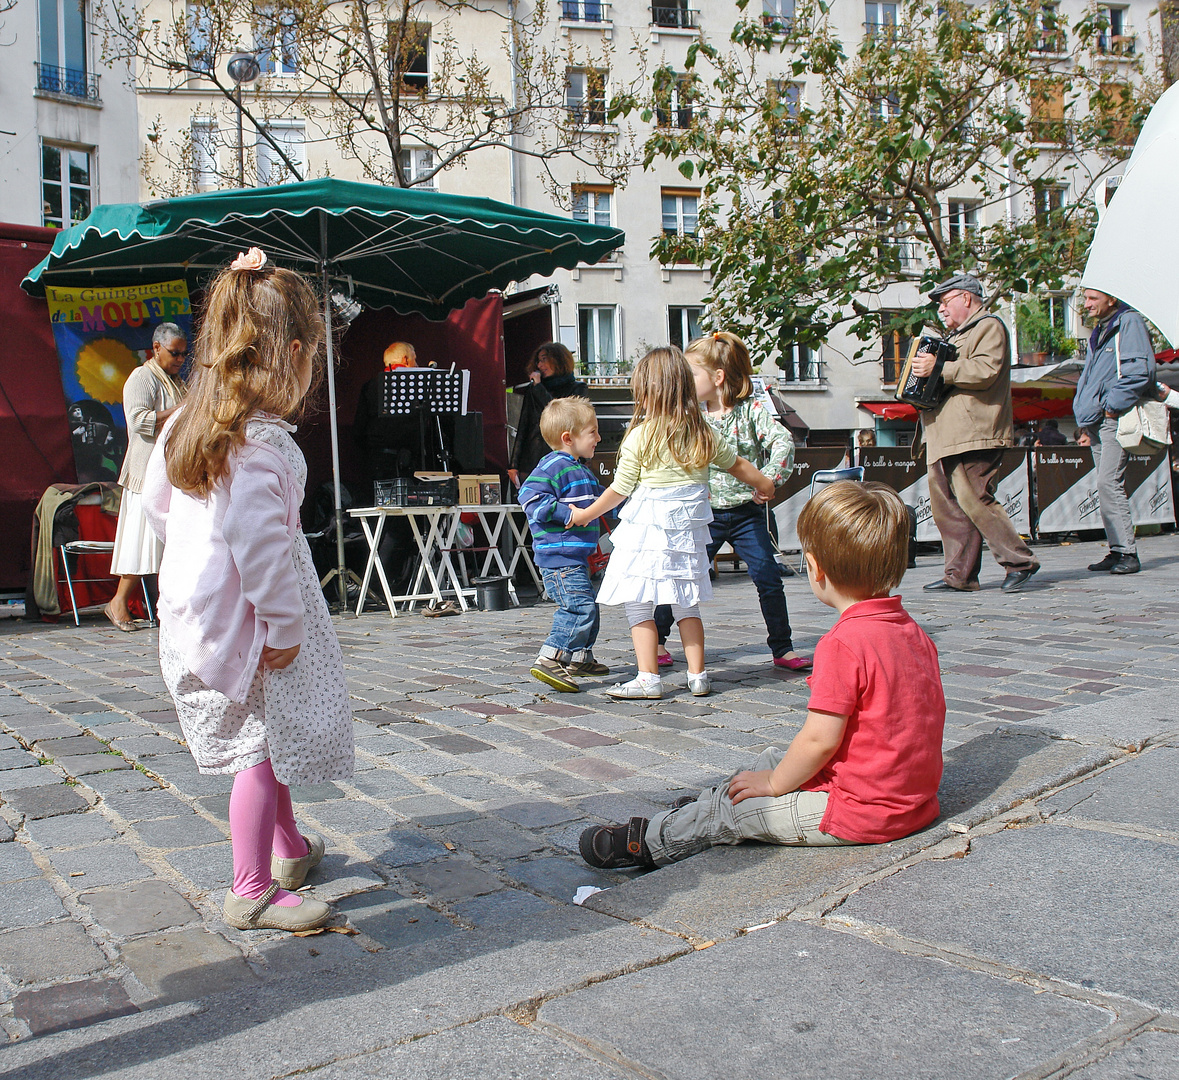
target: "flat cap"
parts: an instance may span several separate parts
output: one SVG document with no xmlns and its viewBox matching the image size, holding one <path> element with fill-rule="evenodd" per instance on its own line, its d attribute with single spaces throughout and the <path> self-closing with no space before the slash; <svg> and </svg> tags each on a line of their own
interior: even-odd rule
<svg viewBox="0 0 1179 1080">
<path fill-rule="evenodd" d="M 936 301 L 951 291 L 959 290 L 970 293 L 982 299 L 985 295 L 981 284 L 977 278 L 971 274 L 959 273 L 938 284 L 929 293 L 930 298 Z"/>
</svg>

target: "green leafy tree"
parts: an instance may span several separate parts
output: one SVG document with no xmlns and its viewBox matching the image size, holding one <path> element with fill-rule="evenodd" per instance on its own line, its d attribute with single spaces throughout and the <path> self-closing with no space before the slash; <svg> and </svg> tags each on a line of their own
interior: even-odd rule
<svg viewBox="0 0 1179 1080">
<path fill-rule="evenodd" d="M 691 46 L 687 66 L 698 101 L 689 128 L 658 127 L 646 144 L 646 162 L 673 160 L 685 177 L 702 185 L 701 219 L 695 236 L 663 236 L 652 251 L 663 262 L 687 261 L 710 266 L 714 283 L 709 302 L 719 323 L 737 329 L 766 354 L 792 343 L 817 346 L 837 326 L 868 343 L 885 330 L 911 330 L 933 314 L 927 308 L 881 319 L 879 297 L 889 285 L 908 278 L 926 289 L 952 271 L 978 272 L 997 296 L 1059 288 L 1081 270 L 1096 219 L 1091 192 L 1126 154 L 1156 90 L 1126 76 L 1143 65 L 1108 56 L 1107 28 L 1096 12 L 1071 28 L 1055 18 L 1055 7 L 997 0 L 971 7 L 957 0 L 901 3 L 896 25 L 870 26 L 858 46 L 849 49 L 830 22 L 827 0 L 800 0 L 793 22 L 745 16 L 723 49 L 703 39 Z M 649 117 L 658 110 L 659 85 L 647 99 L 626 102 Z M 1058 192 L 1066 181 L 1073 194 L 1066 205 Z M 797 85 L 804 80 L 810 89 L 808 106 Z"/>
</svg>

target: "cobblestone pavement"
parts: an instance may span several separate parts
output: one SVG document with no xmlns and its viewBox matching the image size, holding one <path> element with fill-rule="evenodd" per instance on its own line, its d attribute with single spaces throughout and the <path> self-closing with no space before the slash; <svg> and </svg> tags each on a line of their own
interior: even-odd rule
<svg viewBox="0 0 1179 1080">
<path fill-rule="evenodd" d="M 1010 1017 L 1011 1041 L 962 1051 L 978 1068 L 919 1075 L 1056 1075 L 1070 1060 L 1090 1078 L 1128 1074 L 1086 1065 L 1114 1047 L 1127 1063 L 1171 1062 L 1148 1076 L 1176 1076 L 1179 993 L 1174 938 L 1179 830 L 1172 694 L 1179 692 L 1179 537 L 1143 539 L 1141 575 L 1121 579 L 1084 570 L 1104 552 L 1098 544 L 1040 547 L 1044 568 L 1022 594 L 1001 594 L 999 569 L 988 559 L 980 594 L 922 594 L 941 562 L 924 556 L 900 592 L 939 647 L 949 708 L 942 819 L 916 838 L 877 848 L 715 851 L 653 874 L 594 872 L 576 856 L 577 836 L 587 824 L 656 813 L 680 794 L 716 783 L 767 745 L 786 745 L 806 714 L 806 679 L 770 667 L 754 590 L 744 574 L 723 573 L 705 618 L 713 696 L 690 697 L 679 650 L 661 702 L 613 702 L 590 680 L 579 695 L 555 693 L 526 674 L 553 612 L 549 604 L 444 619 L 376 614 L 337 621 L 355 710 L 357 770 L 353 780 L 293 790 L 300 822 L 326 836 L 329 852 L 309 892 L 336 905 L 339 932 L 304 938 L 226 928 L 219 907 L 232 872 L 227 820 L 229 777 L 200 775 L 186 749 L 157 667 L 155 632 L 122 635 L 96 616 L 75 626 L 0 622 L 0 1021 L 11 1042 L 0 1054 L 0 1076 L 165 1075 L 143 1063 L 180 1053 L 180 1075 L 236 1075 L 251 1043 L 213 1038 L 276 1020 L 299 1027 L 283 988 L 333 1019 L 298 1048 L 273 1042 L 251 1077 L 316 1068 L 315 1076 L 463 1075 L 462 1061 L 516 1061 L 521 1075 L 613 1076 L 714 1075 L 728 1065 L 675 1048 L 646 1062 L 627 981 L 670 960 L 701 987 L 730 980 L 749 927 L 773 921 L 788 956 L 829 955 L 828 971 L 870 969 L 886 951 L 909 1018 L 879 1022 L 904 1029 L 922 1007 L 955 1013 L 954 995 L 919 965 L 936 954 L 962 976 L 995 982 L 988 1015 Z M 1028 879 L 1051 865 L 1057 884 L 1085 893 L 1084 872 L 1108 857 L 1160 898 L 1158 913 L 1126 916 L 1141 963 L 1127 966 L 1126 955 L 1072 965 L 1023 941 L 973 937 L 904 901 L 901 881 L 993 917 L 985 880 L 947 884 L 942 867 L 969 852 L 972 871 Z M 1086 829 L 1062 829 L 1077 801 L 1069 791 L 1152 761 L 1160 806 L 1147 814 L 1125 790 Z M 797 647 L 808 650 L 835 619 L 798 576 L 785 581 Z M 624 617 L 605 608 L 598 656 L 624 678 L 633 670 Z M 1166 866 L 1148 873 L 1146 856 L 1068 847 L 1077 836 L 1155 845 Z M 1009 867 L 984 871 L 985 857 L 1016 858 L 995 840 L 1028 825 L 1026 850 Z M 605 889 L 579 908 L 570 903 L 581 885 Z M 199 1016 L 217 1014 L 223 1026 L 199 1036 Z M 937 1053 L 911 1032 L 913 1060 Z M 737 1025 L 723 1037 L 730 1047 L 749 1037 Z M 194 1000 L 236 1002 L 207 1014 Z M 204 1039 L 200 1068 L 183 1054 Z M 349 1010 L 326 1008 L 354 994 Z"/>
</svg>

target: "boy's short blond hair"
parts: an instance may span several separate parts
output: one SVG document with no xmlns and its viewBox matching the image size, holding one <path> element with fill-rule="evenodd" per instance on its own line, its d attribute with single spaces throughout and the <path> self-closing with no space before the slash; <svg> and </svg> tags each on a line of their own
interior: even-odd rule
<svg viewBox="0 0 1179 1080">
<path fill-rule="evenodd" d="M 578 396 L 570 396 L 551 400 L 545 407 L 541 415 L 539 423 L 541 434 L 547 444 L 554 450 L 560 450 L 562 446 L 561 437 L 564 431 L 576 436 L 596 422 L 596 413 L 589 399 Z"/>
<path fill-rule="evenodd" d="M 899 584 L 907 568 L 910 521 L 908 510 L 894 489 L 883 483 L 840 481 L 820 489 L 804 508 L 797 523 L 797 534 L 804 550 L 809 553 L 834 586 L 860 599 L 886 595 Z"/>
</svg>

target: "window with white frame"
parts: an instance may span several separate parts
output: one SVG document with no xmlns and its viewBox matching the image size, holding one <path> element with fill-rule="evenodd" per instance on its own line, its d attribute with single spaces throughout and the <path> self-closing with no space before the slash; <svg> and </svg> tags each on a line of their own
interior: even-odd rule
<svg viewBox="0 0 1179 1080">
<path fill-rule="evenodd" d="M 607 73 L 604 69 L 588 68 L 569 68 L 566 77 L 566 106 L 571 118 L 576 125 L 599 126 L 606 124 L 606 91 Z"/>
<path fill-rule="evenodd" d="M 196 191 L 205 191 L 219 187 L 221 177 L 219 163 L 220 137 L 217 122 L 211 118 L 194 118 L 191 122 L 190 131 L 193 173 L 193 186 Z"/>
<path fill-rule="evenodd" d="M 703 306 L 668 306 L 669 342 L 682 350 L 692 341 L 701 336 L 701 323 L 705 310 Z"/>
<path fill-rule="evenodd" d="M 65 69 L 79 76 L 87 73 L 86 26 L 87 6 L 84 0 L 39 0 L 40 63 L 55 68 Z"/>
<path fill-rule="evenodd" d="M 298 75 L 298 53 L 294 12 L 288 9 L 274 8 L 264 8 L 259 12 L 255 36 L 257 57 L 262 75 L 283 76 Z"/>
<path fill-rule="evenodd" d="M 610 5 L 599 0 L 561 0 L 561 18 L 566 21 L 599 23 L 603 21 L 608 21 L 610 17 Z"/>
<path fill-rule="evenodd" d="M 435 167 L 433 151 L 426 148 L 403 148 L 400 153 L 400 162 L 402 171 L 410 185 L 429 190 L 436 190 L 436 174 L 424 179 Z"/>
<path fill-rule="evenodd" d="M 692 75 L 664 71 L 662 79 L 657 82 L 656 91 L 656 121 L 659 126 L 685 129 L 691 127 L 693 112 L 693 102 L 695 97 L 694 82 Z"/>
<path fill-rule="evenodd" d="M 212 14 L 204 3 L 190 1 L 186 6 L 185 24 L 186 28 L 186 52 L 189 66 L 198 72 L 211 73 L 217 60 L 213 40 L 214 32 Z"/>
<path fill-rule="evenodd" d="M 1101 53 L 1128 56 L 1135 55 L 1135 39 L 1129 28 L 1129 9 L 1123 6 L 1099 6 L 1099 14 L 1108 27 L 1099 33 L 1097 43 L 1097 51 Z"/>
<path fill-rule="evenodd" d="M 1070 293 L 1049 293 L 1042 297 L 1042 304 L 1049 317 L 1052 326 L 1064 334 L 1068 335 L 1070 328 Z"/>
<path fill-rule="evenodd" d="M 662 214 L 662 232 L 666 235 L 694 236 L 697 232 L 699 208 L 699 191 L 694 189 L 676 189 L 662 188 L 661 192 Z"/>
<path fill-rule="evenodd" d="M 770 104 L 776 109 L 780 109 L 782 117 L 789 122 L 795 122 L 799 120 L 801 113 L 804 87 L 802 83 L 788 80 L 772 79 L 767 81 L 767 96 Z"/>
<path fill-rule="evenodd" d="M 784 380 L 790 382 L 813 382 L 819 379 L 817 360 L 811 346 L 791 343 L 782 349 L 778 364 L 783 371 Z"/>
<path fill-rule="evenodd" d="M 270 186 L 303 179 L 306 173 L 305 123 L 300 120 L 271 120 L 257 134 L 256 149 L 258 186 Z M 281 156 L 272 141 L 280 147 L 291 165 Z"/>
<path fill-rule="evenodd" d="M 576 220 L 609 227 L 613 224 L 612 204 L 614 190 L 612 186 L 602 185 L 575 185 L 572 190 L 572 217 Z"/>
<path fill-rule="evenodd" d="M 893 33 L 897 24 L 898 4 L 877 2 L 873 0 L 865 0 L 865 16 L 864 23 L 867 34 L 871 36 L 879 36 Z"/>
<path fill-rule="evenodd" d="M 390 60 L 392 81 L 396 81 L 398 75 L 394 53 L 399 43 L 400 49 L 400 82 L 403 88 L 416 92 L 425 92 L 429 89 L 431 54 L 430 46 L 431 26 L 427 23 L 407 23 L 404 36 L 398 42 L 399 24 L 393 23 L 390 29 Z"/>
<path fill-rule="evenodd" d="M 1064 208 L 1068 190 L 1067 186 L 1050 182 L 1036 183 L 1033 188 L 1034 208 L 1034 213 L 1037 223 L 1043 225 L 1047 224 L 1051 215 L 1060 211 Z"/>
<path fill-rule="evenodd" d="M 619 357 L 617 327 L 617 310 L 615 306 L 598 306 L 582 305 L 578 307 L 580 357 L 584 373 L 592 375 L 609 375 L 617 373 Z"/>
<path fill-rule="evenodd" d="M 1039 34 L 1034 46 L 1035 50 L 1042 53 L 1059 54 L 1064 52 L 1066 47 L 1065 34 L 1059 23 L 1059 5 L 1055 3 L 1042 4 L 1038 16 L 1038 24 Z"/>
<path fill-rule="evenodd" d="M 970 200 L 957 200 L 948 202 L 947 211 L 948 237 L 950 244 L 974 243 L 979 222 L 979 202 Z"/>
<path fill-rule="evenodd" d="M 92 149 L 72 147 L 43 142 L 41 151 L 42 221 L 43 227 L 64 228 L 82 220 L 90 214 L 94 201 L 94 177 Z"/>
<path fill-rule="evenodd" d="M 762 24 L 784 32 L 793 27 L 795 15 L 795 0 L 763 0 Z"/>
<path fill-rule="evenodd" d="M 876 122 L 883 124 L 888 123 L 899 118 L 900 114 L 900 105 L 899 96 L 893 92 L 879 92 L 871 95 L 869 102 L 870 117 Z"/>
</svg>

